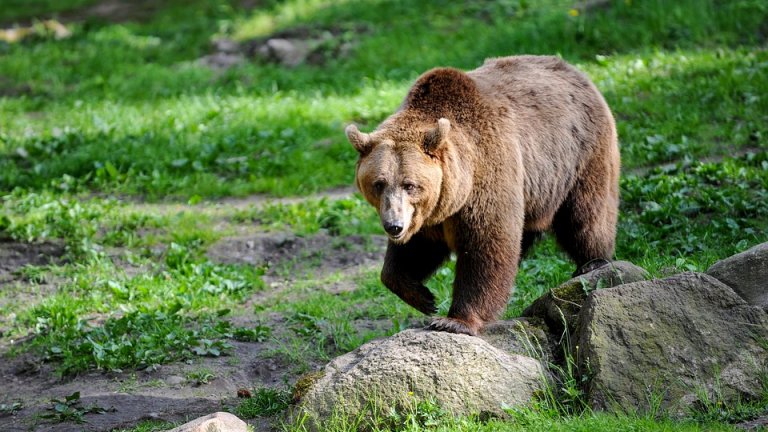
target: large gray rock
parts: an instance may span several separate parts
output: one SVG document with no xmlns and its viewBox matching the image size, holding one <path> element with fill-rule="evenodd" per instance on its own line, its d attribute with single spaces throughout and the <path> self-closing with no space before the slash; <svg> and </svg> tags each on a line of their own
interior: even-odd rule
<svg viewBox="0 0 768 432">
<path fill-rule="evenodd" d="M 627 261 L 614 261 L 582 275 L 575 277 L 555 288 L 537 299 L 523 311 L 523 317 L 536 317 L 544 320 L 554 334 L 558 336 L 562 335 L 567 326 L 570 332 L 574 331 L 581 308 L 589 293 L 597 289 L 613 287 L 623 284 L 646 280 L 649 276 L 647 271 Z"/>
<path fill-rule="evenodd" d="M 588 396 L 593 408 L 643 410 L 654 397 L 661 397 L 661 406 L 675 412 L 693 404 L 704 391 L 711 397 L 716 392 L 726 401 L 758 395 L 761 390 L 760 377 L 768 363 L 765 343 L 768 339 L 768 317 L 762 309 L 749 305 L 724 284 L 706 274 L 684 273 L 666 279 L 639 282 L 593 292 L 586 301 L 580 315 L 580 329 L 577 340 L 581 372 L 591 374 Z"/>
<path fill-rule="evenodd" d="M 338 357 L 326 366 L 323 376 L 311 387 L 302 400 L 301 408 L 317 425 L 335 414 L 353 418 L 366 411 L 373 404 L 385 413 L 391 409 L 412 406 L 413 401 L 428 400 L 435 402 L 444 409 L 455 414 L 481 414 L 504 415 L 502 405 L 513 406 L 529 402 L 535 391 L 542 388 L 547 375 L 539 361 L 530 357 L 505 353 L 477 337 L 421 330 L 406 330 L 389 338 L 372 341 L 345 355 Z"/>
<path fill-rule="evenodd" d="M 201 417 L 177 427 L 167 432 L 248 432 L 249 428 L 245 422 L 232 414 L 224 412 L 217 412 L 212 414 Z"/>
<path fill-rule="evenodd" d="M 748 250 L 718 262 L 708 269 L 707 273 L 729 286 L 739 295 L 750 304 L 764 308 L 768 308 L 768 242 L 756 246 Z"/>
</svg>

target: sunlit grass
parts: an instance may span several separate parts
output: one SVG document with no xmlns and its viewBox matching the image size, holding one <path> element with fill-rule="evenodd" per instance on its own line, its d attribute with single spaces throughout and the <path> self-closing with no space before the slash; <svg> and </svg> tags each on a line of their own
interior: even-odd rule
<svg viewBox="0 0 768 432">
<path fill-rule="evenodd" d="M 290 1 L 275 2 L 273 6 L 265 10 L 259 9 L 245 17 L 237 20 L 233 23 L 231 32 L 233 39 L 242 40 L 267 36 L 279 29 L 285 28 L 295 24 L 311 20 L 318 11 L 331 6 L 342 7 L 351 0 L 288 0 Z"/>
</svg>

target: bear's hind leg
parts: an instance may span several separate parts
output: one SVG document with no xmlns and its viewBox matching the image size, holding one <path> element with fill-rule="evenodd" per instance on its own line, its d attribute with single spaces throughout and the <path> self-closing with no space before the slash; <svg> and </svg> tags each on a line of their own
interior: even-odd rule
<svg viewBox="0 0 768 432">
<path fill-rule="evenodd" d="M 434 296 L 423 283 L 448 258 L 450 251 L 445 243 L 428 239 L 417 235 L 405 244 L 400 245 L 389 242 L 381 275 L 381 279 L 385 286 L 407 303 L 424 314 L 430 315 L 436 312 Z"/>
<path fill-rule="evenodd" d="M 521 246 L 521 250 L 520 255 L 518 260 L 518 264 L 526 257 L 528 253 L 537 241 L 541 239 L 543 233 L 536 231 L 524 231 Z"/>
<path fill-rule="evenodd" d="M 602 165 L 593 164 L 585 170 L 587 174 L 578 182 L 556 214 L 553 221 L 553 230 L 559 243 L 576 263 L 577 269 L 574 276 L 588 272 L 609 262 L 613 257 L 614 252 L 618 209 L 618 166 L 612 166 L 611 161 L 602 161 Z"/>
</svg>

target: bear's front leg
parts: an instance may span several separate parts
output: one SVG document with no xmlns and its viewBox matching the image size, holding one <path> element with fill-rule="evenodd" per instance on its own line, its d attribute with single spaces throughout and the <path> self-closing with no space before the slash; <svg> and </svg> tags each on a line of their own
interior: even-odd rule
<svg viewBox="0 0 768 432">
<path fill-rule="evenodd" d="M 487 220 L 485 225 L 477 218 L 471 223 L 459 221 L 456 227 L 457 258 L 452 305 L 446 318 L 435 318 L 427 329 L 472 335 L 477 335 L 483 325 L 496 319 L 506 307 L 514 282 L 518 267 L 522 235 L 522 217 L 518 220 Z"/>
<path fill-rule="evenodd" d="M 434 296 L 423 283 L 448 258 L 450 251 L 445 243 L 429 239 L 418 233 L 406 243 L 401 245 L 389 241 L 381 275 L 381 279 L 384 285 L 404 301 L 424 314 L 431 315 L 436 312 Z"/>
</svg>

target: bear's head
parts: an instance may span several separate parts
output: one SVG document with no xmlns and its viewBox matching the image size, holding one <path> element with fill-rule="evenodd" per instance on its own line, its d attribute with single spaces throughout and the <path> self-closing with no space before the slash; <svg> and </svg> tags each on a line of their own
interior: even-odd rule
<svg viewBox="0 0 768 432">
<path fill-rule="evenodd" d="M 414 83 L 399 110 L 387 119 L 372 134 L 361 133 L 354 124 L 346 127 L 346 135 L 359 154 L 356 175 L 357 186 L 368 202 L 378 210 L 382 224 L 391 241 L 398 244 L 405 243 L 425 226 L 437 225 L 458 211 L 464 204 L 472 189 L 475 162 L 474 142 L 479 134 L 471 128 L 483 122 L 489 117 L 475 82 L 464 72 L 450 68 L 436 68 L 425 73 Z"/>
<path fill-rule="evenodd" d="M 444 183 L 445 154 L 451 151 L 451 122 L 444 118 L 429 122 L 395 115 L 375 131 L 369 134 L 360 132 L 354 124 L 346 127 L 346 135 L 359 154 L 356 172 L 356 184 L 367 201 L 377 209 L 384 229 L 392 242 L 402 244 L 406 242 L 425 225 L 431 225 L 441 222 L 438 208 L 441 203 Z"/>
</svg>

